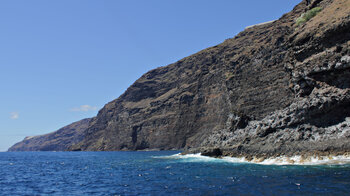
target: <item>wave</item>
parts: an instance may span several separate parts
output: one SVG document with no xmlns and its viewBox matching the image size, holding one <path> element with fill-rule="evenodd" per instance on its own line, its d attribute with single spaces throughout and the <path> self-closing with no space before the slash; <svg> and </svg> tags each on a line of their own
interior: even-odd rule
<svg viewBox="0 0 350 196">
<path fill-rule="evenodd" d="M 242 163 L 258 164 L 265 165 L 337 165 L 350 164 L 350 156 L 341 155 L 337 156 L 310 156 L 312 157 L 297 156 L 289 157 L 285 156 L 270 158 L 262 159 L 264 158 L 253 158 L 251 161 L 243 157 L 229 157 L 215 158 L 201 155 L 200 153 L 196 154 L 189 154 L 183 155 L 180 153 L 168 156 L 162 156 L 152 157 L 154 158 L 169 159 L 180 160 L 184 162 L 219 162 Z"/>
<path fill-rule="evenodd" d="M 237 162 L 237 158 L 240 162 L 252 163 L 256 164 L 269 165 L 337 165 L 350 164 L 350 157 L 348 156 L 310 156 L 312 157 L 294 156 L 290 157 L 284 156 L 280 156 L 282 157 L 266 158 L 268 159 L 258 158 L 253 158 L 252 160 L 248 160 L 245 158 L 241 158 L 225 157 L 221 158 L 223 159 L 230 162 Z"/>
<path fill-rule="evenodd" d="M 218 162 L 223 161 L 225 160 L 206 156 L 201 155 L 200 153 L 196 154 L 187 154 L 183 155 L 180 153 L 176 154 L 167 156 L 153 156 L 153 158 L 173 160 L 179 160 L 183 162 Z"/>
</svg>

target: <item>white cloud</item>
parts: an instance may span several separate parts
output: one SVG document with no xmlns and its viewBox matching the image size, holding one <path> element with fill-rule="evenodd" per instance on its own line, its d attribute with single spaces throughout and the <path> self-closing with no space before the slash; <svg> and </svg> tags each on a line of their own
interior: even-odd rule
<svg viewBox="0 0 350 196">
<path fill-rule="evenodd" d="M 84 112 L 93 111 L 97 110 L 97 107 L 88 105 L 81 105 L 81 106 L 70 109 L 70 111 L 77 112 Z"/>
<path fill-rule="evenodd" d="M 19 113 L 17 112 L 11 112 L 10 114 L 10 118 L 14 120 L 19 118 Z"/>
</svg>

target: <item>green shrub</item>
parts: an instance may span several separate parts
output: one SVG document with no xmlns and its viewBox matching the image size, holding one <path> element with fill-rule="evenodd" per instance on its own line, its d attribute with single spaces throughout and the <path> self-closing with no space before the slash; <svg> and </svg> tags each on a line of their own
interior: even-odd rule
<svg viewBox="0 0 350 196">
<path fill-rule="evenodd" d="M 226 80 L 229 80 L 234 77 L 234 74 L 231 72 L 226 72 L 225 74 Z"/>
<path fill-rule="evenodd" d="M 296 25 L 299 26 L 305 23 L 312 18 L 318 14 L 322 9 L 321 7 L 316 7 L 312 9 L 301 15 L 296 21 Z"/>
</svg>

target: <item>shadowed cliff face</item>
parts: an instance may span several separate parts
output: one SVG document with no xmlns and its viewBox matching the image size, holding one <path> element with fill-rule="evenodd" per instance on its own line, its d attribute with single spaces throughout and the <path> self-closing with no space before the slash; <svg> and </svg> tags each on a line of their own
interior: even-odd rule
<svg viewBox="0 0 350 196">
<path fill-rule="evenodd" d="M 206 49 L 173 64 L 150 71 L 137 80 L 120 98 L 107 104 L 99 113 L 92 125 L 88 128 L 86 138 L 70 149 L 93 150 L 130 150 L 153 149 L 176 149 L 200 147 L 206 148 L 211 146 L 223 148 L 239 144 L 246 137 L 253 132 L 257 132 L 257 136 L 252 135 L 250 140 L 257 138 L 268 139 L 272 133 L 306 125 L 314 126 L 316 130 L 332 126 L 345 120 L 349 114 L 347 96 L 343 99 L 320 102 L 320 108 L 309 106 L 302 108 L 303 114 L 295 117 L 296 121 L 290 125 L 276 128 L 267 118 L 273 121 L 276 117 L 271 117 L 271 113 L 279 112 L 303 101 L 309 104 L 313 95 L 315 99 L 325 99 L 325 88 L 330 88 L 331 93 L 337 97 L 342 96 L 347 93 L 336 89 L 344 90 L 349 87 L 348 69 L 344 67 L 341 71 L 332 67 L 328 70 L 318 71 L 313 70 L 330 63 L 338 63 L 347 59 L 349 34 L 349 2 L 345 0 L 325 1 L 304 1 L 291 12 L 274 22 L 255 26 L 247 29 L 232 39 L 227 40 L 218 46 Z M 323 11 L 300 27 L 295 26 L 295 20 L 304 13 L 317 6 L 322 7 Z M 227 141 L 218 139 L 209 140 L 219 132 L 228 132 Z M 255 122 L 265 122 L 265 130 L 259 131 L 251 124 Z M 287 119 L 292 114 L 284 114 Z M 257 150 L 261 144 L 257 141 Z M 235 130 L 243 130 L 241 134 Z"/>
<path fill-rule="evenodd" d="M 201 52 L 171 65 L 153 70 L 145 74 L 132 85 L 120 98 L 107 104 L 99 113 L 96 119 L 87 131 L 87 135 L 84 141 L 80 143 L 79 148 L 83 150 L 130 150 L 153 149 L 180 149 L 188 145 L 198 145 L 201 137 L 215 129 L 220 129 L 225 122 L 227 114 L 230 109 L 227 104 L 229 102 L 227 91 L 225 84 L 226 80 L 224 74 L 223 65 L 214 57 L 220 52 L 218 48 L 213 48 Z"/>
<path fill-rule="evenodd" d="M 293 97 L 292 92 L 289 88 L 290 74 L 286 72 L 282 63 L 285 51 L 281 42 L 287 38 L 288 33 L 292 28 L 281 22 L 267 26 L 252 28 L 242 33 L 235 38 L 226 41 L 222 44 L 202 51 L 168 66 L 152 70 L 141 77 L 118 99 L 107 104 L 99 113 L 92 126 L 88 129 L 86 139 L 71 149 L 94 150 L 123 150 L 158 149 L 179 149 L 199 146 L 206 137 L 214 131 L 225 128 L 227 120 L 231 114 L 245 116 L 250 119 L 260 119 L 274 110 L 281 109 L 290 104 Z"/>
<path fill-rule="evenodd" d="M 283 54 L 282 60 L 273 66 L 284 66 L 284 72 L 289 73 L 289 87 L 291 91 L 291 103 L 282 109 L 278 109 L 260 119 L 255 119 L 248 122 L 246 127 L 234 128 L 230 126 L 213 133 L 203 141 L 200 148 L 190 150 L 190 152 L 199 152 L 212 156 L 243 156 L 251 158 L 256 157 L 266 157 L 284 155 L 290 156 L 297 155 L 317 155 L 342 154 L 350 152 L 350 81 L 349 76 L 350 66 L 350 0 L 317 0 L 319 1 L 303 2 L 294 9 L 294 11 L 282 17 L 280 21 L 286 20 L 294 13 L 300 16 L 300 12 L 304 13 L 317 6 L 323 8 L 320 13 L 299 27 L 295 26 L 283 40 L 287 40 L 281 46 L 285 49 L 279 54 Z M 231 118 L 228 122 L 232 124 L 235 120 Z M 265 100 L 258 104 L 266 104 Z M 285 97 L 275 94 L 282 99 Z"/>
<path fill-rule="evenodd" d="M 92 126 L 88 128 L 86 138 L 79 144 L 70 149 L 93 150 L 123 150 L 158 149 L 179 149 L 200 146 L 203 140 L 211 133 L 226 128 L 228 118 L 233 115 L 243 119 L 261 119 L 269 113 L 287 106 L 291 103 L 294 97 L 293 92 L 290 88 L 291 80 L 290 73 L 285 70 L 284 63 L 287 45 L 285 43 L 294 30 L 294 19 L 302 13 L 301 7 L 306 7 L 302 5 L 292 13 L 273 23 L 247 29 L 232 39 L 226 40 L 223 44 L 206 49 L 173 64 L 150 71 L 137 80 L 123 95 L 116 100 L 109 103 L 100 111 Z M 244 126 L 246 122 L 241 122 L 238 126 Z"/>
<path fill-rule="evenodd" d="M 234 156 L 257 155 L 271 156 L 291 152 L 344 152 L 350 150 L 348 135 L 349 123 L 350 52 L 349 48 L 350 0 L 315 0 L 313 1 L 303 1 L 289 13 L 284 15 L 277 21 L 248 28 L 233 38 L 227 40 L 221 44 L 201 51 L 170 65 L 152 70 L 144 75 L 128 88 L 126 92 L 117 99 L 105 105 L 84 132 L 84 139 L 70 147 L 69 150 L 106 150 L 185 149 L 189 152 L 199 152 L 210 155 L 230 155 Z M 297 26 L 295 20 L 313 7 L 321 7 L 322 11 L 301 26 Z M 333 145 L 335 140 L 338 145 Z"/>
<path fill-rule="evenodd" d="M 22 141 L 12 146 L 8 151 L 63 151 L 72 145 L 82 140 L 84 136 L 84 132 L 88 126 L 91 119 L 84 119 L 66 126 L 52 133 L 36 136 L 31 136 L 27 137 Z"/>
</svg>

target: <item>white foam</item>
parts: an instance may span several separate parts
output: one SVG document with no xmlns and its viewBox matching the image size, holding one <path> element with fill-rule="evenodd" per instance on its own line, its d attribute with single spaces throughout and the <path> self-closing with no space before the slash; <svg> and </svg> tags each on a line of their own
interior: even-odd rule
<svg viewBox="0 0 350 196">
<path fill-rule="evenodd" d="M 301 156 L 286 157 L 270 158 L 262 161 L 261 164 L 267 164 L 286 165 L 333 165 L 350 164 L 350 157 L 341 155 L 342 156 L 313 156 L 305 158 Z"/>
<path fill-rule="evenodd" d="M 181 153 L 177 153 L 179 154 L 176 154 L 168 156 L 153 156 L 153 158 L 169 159 L 180 160 L 184 162 L 202 162 L 221 161 L 223 160 L 211 157 L 201 155 L 200 153 L 196 154 L 190 154 L 182 155 Z"/>
<path fill-rule="evenodd" d="M 341 155 L 339 156 L 318 156 L 306 157 L 298 156 L 288 157 L 284 156 L 273 158 L 262 159 L 256 158 L 251 159 L 253 160 L 248 160 L 243 157 L 231 157 L 215 158 L 204 156 L 199 153 L 197 154 L 191 154 L 181 155 L 180 153 L 175 155 L 154 157 L 154 158 L 173 159 L 177 159 L 186 162 L 211 162 L 216 161 L 214 162 L 222 161 L 220 162 L 243 163 L 247 163 L 267 165 L 335 165 L 350 164 L 350 156 Z"/>
<path fill-rule="evenodd" d="M 269 158 L 265 159 L 253 158 L 252 160 L 248 160 L 245 158 L 223 157 L 225 158 L 222 159 L 226 160 L 230 162 L 242 162 L 259 164 L 268 165 L 333 165 L 350 164 L 350 157 L 348 156 L 317 156 L 307 157 L 305 158 L 301 156 L 292 156 L 294 157 L 280 156 L 282 157 Z"/>
</svg>

